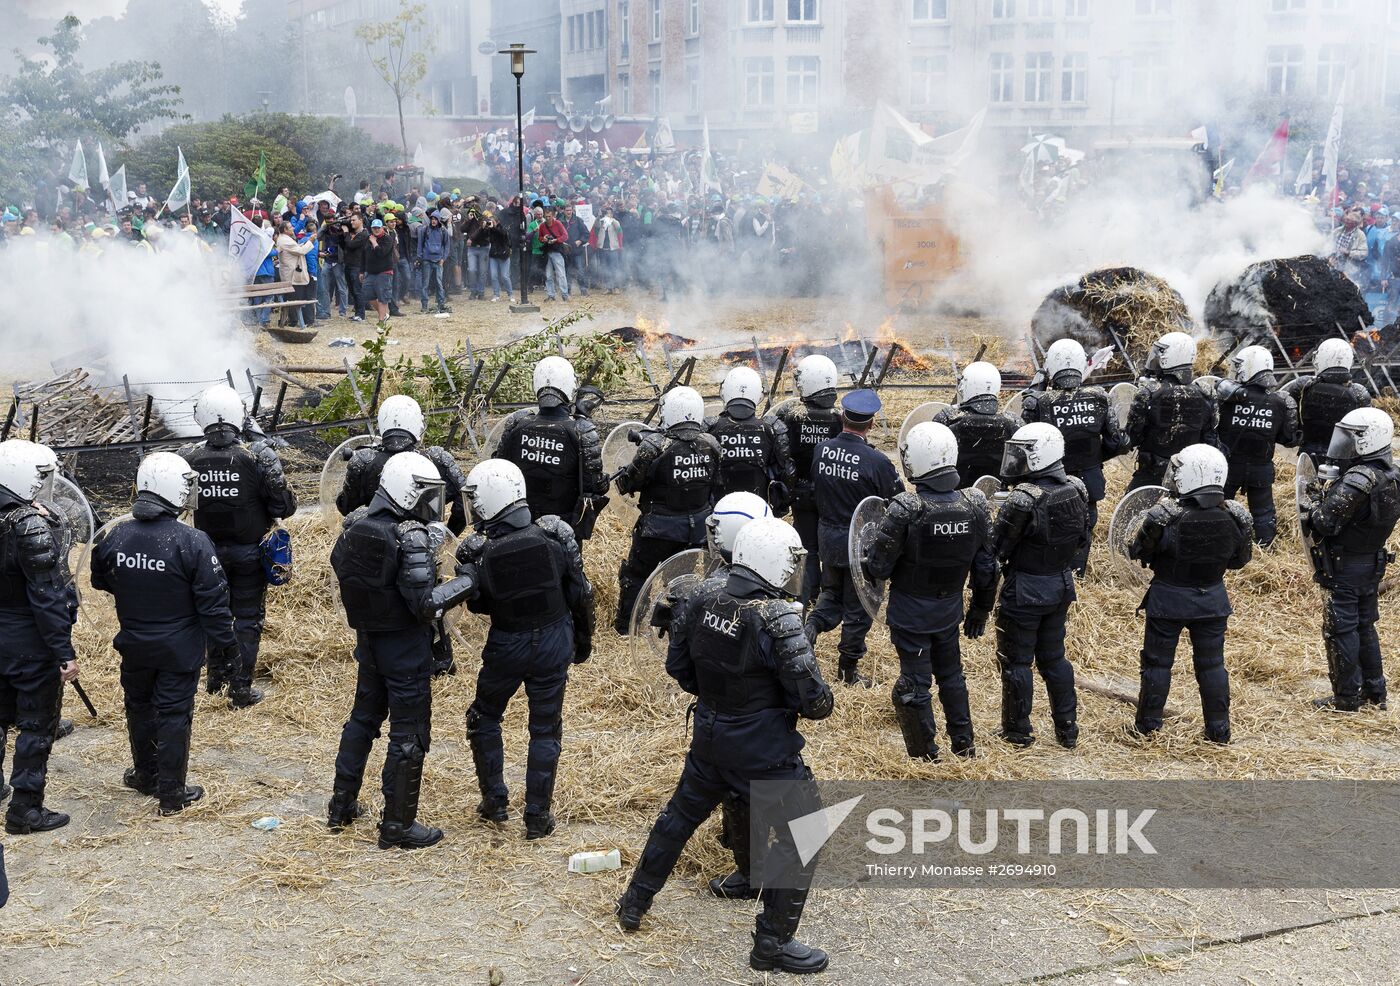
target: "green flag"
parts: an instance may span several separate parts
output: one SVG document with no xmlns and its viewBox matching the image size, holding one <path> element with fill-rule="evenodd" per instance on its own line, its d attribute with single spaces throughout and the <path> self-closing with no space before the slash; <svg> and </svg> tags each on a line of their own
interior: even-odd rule
<svg viewBox="0 0 1400 986">
<path fill-rule="evenodd" d="M 266 159 L 265 151 L 261 151 L 259 164 L 252 177 L 245 186 L 244 191 L 245 201 L 259 196 L 267 188 Z"/>
</svg>

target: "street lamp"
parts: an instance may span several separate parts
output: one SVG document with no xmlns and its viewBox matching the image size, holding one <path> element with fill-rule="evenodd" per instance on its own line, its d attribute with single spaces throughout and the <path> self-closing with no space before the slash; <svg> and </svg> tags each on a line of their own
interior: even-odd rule
<svg viewBox="0 0 1400 986">
<path fill-rule="evenodd" d="M 525 70 L 525 56 L 536 52 L 525 47 L 524 43 L 513 43 L 507 48 L 499 50 L 497 54 L 510 55 L 510 70 L 516 80 L 517 110 L 517 156 L 519 193 L 521 213 L 520 262 L 520 303 L 510 307 L 513 312 L 538 312 L 538 306 L 528 303 L 529 247 L 527 235 L 528 215 L 524 194 L 523 169 L 524 146 L 523 141 L 523 114 L 521 80 Z"/>
</svg>

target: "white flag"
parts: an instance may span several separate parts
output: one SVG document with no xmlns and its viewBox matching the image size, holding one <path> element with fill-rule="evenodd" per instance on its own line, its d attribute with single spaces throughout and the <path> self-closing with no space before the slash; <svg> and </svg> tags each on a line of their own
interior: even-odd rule
<svg viewBox="0 0 1400 986">
<path fill-rule="evenodd" d="M 231 206 L 228 253 L 230 258 L 239 269 L 245 282 L 251 281 L 264 260 L 273 249 L 273 237 L 239 210 L 237 206 Z"/>
<path fill-rule="evenodd" d="M 1310 147 L 1302 163 L 1294 183 L 1295 195 L 1302 195 L 1313 186 L 1314 149 Z"/>
<path fill-rule="evenodd" d="M 533 107 L 522 115 L 522 127 L 528 127 L 534 124 L 536 113 L 535 109 Z"/>
<path fill-rule="evenodd" d="M 128 195 L 125 168 L 123 164 L 111 177 L 111 183 L 110 196 L 116 210 L 120 211 L 128 206 Z"/>
<path fill-rule="evenodd" d="M 86 162 L 84 152 L 80 140 L 75 143 L 75 151 L 68 175 L 69 181 L 73 183 L 74 188 L 80 188 L 85 190 L 89 187 Z"/>
<path fill-rule="evenodd" d="M 1323 171 L 1329 205 L 1337 184 L 1338 161 L 1344 113 L 1344 100 L 1349 79 L 1344 79 L 1340 89 L 1328 130 L 1324 147 L 1324 164 Z"/>
<path fill-rule="evenodd" d="M 180 172 L 176 182 L 165 202 L 165 209 L 174 212 L 190 203 L 190 178 L 188 169 L 184 168 Z M 183 155 L 181 159 L 183 164 Z"/>
<path fill-rule="evenodd" d="M 703 120 L 703 155 L 701 165 L 701 177 L 702 191 L 707 193 L 712 190 L 718 192 L 723 192 L 711 152 L 707 116 Z"/>
<path fill-rule="evenodd" d="M 111 181 L 102 146 L 99 140 L 97 144 L 97 153 L 99 169 L 99 187 L 105 190 L 110 190 Z"/>
</svg>

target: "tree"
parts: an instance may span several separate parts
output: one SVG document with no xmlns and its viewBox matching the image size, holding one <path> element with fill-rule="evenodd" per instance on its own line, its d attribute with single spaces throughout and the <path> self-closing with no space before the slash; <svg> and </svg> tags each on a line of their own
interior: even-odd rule
<svg viewBox="0 0 1400 986">
<path fill-rule="evenodd" d="M 425 4 L 400 0 L 400 10 L 391 20 L 365 23 L 356 28 L 356 36 L 365 43 L 372 66 L 391 91 L 395 100 L 400 128 L 403 163 L 410 163 L 404 119 L 405 98 L 416 97 L 418 85 L 426 74 L 428 65 L 427 56 L 433 49 L 432 38 L 423 31 L 427 25 Z"/>
</svg>

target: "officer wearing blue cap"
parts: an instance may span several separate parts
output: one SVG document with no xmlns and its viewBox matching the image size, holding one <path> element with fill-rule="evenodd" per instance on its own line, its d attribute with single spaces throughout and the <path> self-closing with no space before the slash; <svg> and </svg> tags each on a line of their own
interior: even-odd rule
<svg viewBox="0 0 1400 986">
<path fill-rule="evenodd" d="M 886 455 L 872 446 L 865 437 L 882 405 L 877 394 L 870 389 L 852 391 L 842 399 L 842 433 L 820 445 L 813 456 L 810 476 L 818 509 L 818 543 L 822 567 L 822 584 L 819 598 L 807 618 L 807 637 L 815 643 L 818 634 L 843 627 L 839 647 L 838 677 L 843 683 L 869 686 L 870 680 L 857 672 L 858 662 L 865 652 L 865 637 L 873 622 L 862 606 L 852 581 L 848 548 L 849 528 L 855 509 L 864 498 L 875 495 L 889 500 L 905 489 L 892 462 Z"/>
</svg>

